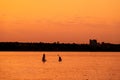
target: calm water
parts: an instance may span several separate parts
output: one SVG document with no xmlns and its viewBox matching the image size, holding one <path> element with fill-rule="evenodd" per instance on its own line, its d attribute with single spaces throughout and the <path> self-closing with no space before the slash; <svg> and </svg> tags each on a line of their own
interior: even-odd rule
<svg viewBox="0 0 120 80">
<path fill-rule="evenodd" d="M 120 52 L 0 52 L 0 80 L 120 80 Z M 42 54 L 45 53 L 46 55 L 47 62 L 43 63 L 41 60 Z M 58 55 L 62 56 L 63 61 L 62 62 L 58 62 L 58 58 L 57 54 L 60 54 Z"/>
</svg>

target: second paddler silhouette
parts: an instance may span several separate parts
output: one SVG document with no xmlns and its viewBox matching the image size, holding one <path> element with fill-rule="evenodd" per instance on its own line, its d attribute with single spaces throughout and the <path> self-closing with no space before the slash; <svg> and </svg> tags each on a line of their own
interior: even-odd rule
<svg viewBox="0 0 120 80">
<path fill-rule="evenodd" d="M 58 55 L 58 61 L 61 62 L 62 62 L 62 59 L 60 55 Z"/>
</svg>

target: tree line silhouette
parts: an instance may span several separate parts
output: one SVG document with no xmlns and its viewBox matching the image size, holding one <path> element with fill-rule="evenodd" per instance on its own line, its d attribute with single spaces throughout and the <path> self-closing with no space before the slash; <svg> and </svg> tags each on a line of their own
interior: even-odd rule
<svg viewBox="0 0 120 80">
<path fill-rule="evenodd" d="M 56 43 L 58 42 L 52 43 L 45 43 L 41 42 L 37 43 L 32 43 L 28 42 L 30 43 L 16 42 L 0 42 L 0 51 L 120 51 L 120 44 L 116 44 L 104 43 L 95 45 L 87 44 L 82 44 L 68 43 Z"/>
</svg>

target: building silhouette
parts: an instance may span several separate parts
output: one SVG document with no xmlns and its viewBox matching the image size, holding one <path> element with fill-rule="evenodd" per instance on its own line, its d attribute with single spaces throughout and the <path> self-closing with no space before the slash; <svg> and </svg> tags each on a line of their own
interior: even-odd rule
<svg viewBox="0 0 120 80">
<path fill-rule="evenodd" d="M 90 38 L 89 43 L 89 45 L 93 46 L 97 46 L 98 44 L 96 39 L 91 40 Z"/>
</svg>

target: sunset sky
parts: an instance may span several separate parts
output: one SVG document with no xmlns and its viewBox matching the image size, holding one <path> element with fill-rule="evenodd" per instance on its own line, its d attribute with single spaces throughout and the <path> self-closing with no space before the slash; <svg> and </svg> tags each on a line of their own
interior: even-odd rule
<svg viewBox="0 0 120 80">
<path fill-rule="evenodd" d="M 63 42 L 88 43 L 89 38 L 90 39 L 96 39 L 100 42 L 120 43 L 120 0 L 0 0 L 0 42 L 3 41 L 12 42 L 16 41 L 23 42 L 53 42 L 58 41 Z"/>
</svg>

